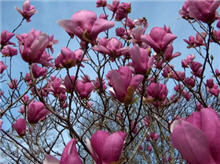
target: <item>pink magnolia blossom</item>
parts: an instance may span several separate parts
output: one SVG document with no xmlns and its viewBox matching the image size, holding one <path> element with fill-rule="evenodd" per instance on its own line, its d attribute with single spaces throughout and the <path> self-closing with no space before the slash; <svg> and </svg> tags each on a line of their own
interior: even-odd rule
<svg viewBox="0 0 220 164">
<path fill-rule="evenodd" d="M 212 79 L 207 79 L 206 84 L 206 85 L 208 88 L 212 88 L 214 85 L 214 80 Z"/>
<path fill-rule="evenodd" d="M 113 0 L 112 3 L 113 4 L 107 4 L 107 8 L 114 13 L 117 11 L 119 4 L 120 3 L 119 0 Z"/>
<path fill-rule="evenodd" d="M 72 20 L 62 20 L 58 21 L 58 24 L 68 32 L 69 34 L 78 36 L 81 40 L 83 40 L 87 42 L 94 42 L 96 39 L 99 33 L 100 33 L 109 29 L 114 26 L 114 23 L 110 21 L 104 20 L 106 19 L 101 19 L 97 18 L 97 16 L 95 12 L 86 10 L 81 10 L 72 15 Z"/>
<path fill-rule="evenodd" d="M 63 84 L 62 78 L 61 80 L 60 78 L 53 76 L 51 76 L 50 80 L 49 80 L 47 88 L 48 88 L 48 91 L 52 92 L 55 97 L 59 97 L 60 94 L 65 93 L 66 90 L 64 85 Z"/>
<path fill-rule="evenodd" d="M 67 75 L 64 80 L 64 85 L 66 89 L 66 91 L 70 93 L 73 92 L 73 91 L 75 87 L 74 86 L 75 76 L 70 76 L 70 77 Z"/>
<path fill-rule="evenodd" d="M 17 55 L 17 49 L 14 48 L 10 46 L 4 46 L 4 47 L 1 51 L 1 52 L 3 56 L 7 56 L 11 57 Z"/>
<path fill-rule="evenodd" d="M 157 141 L 159 137 L 159 134 L 155 133 L 156 132 L 151 132 L 150 134 L 150 138 L 155 141 Z"/>
<path fill-rule="evenodd" d="M 116 36 L 118 36 L 124 38 L 122 37 L 126 36 L 126 30 L 124 28 L 120 27 L 121 28 L 116 28 L 115 33 L 116 31 Z"/>
<path fill-rule="evenodd" d="M 16 45 L 14 43 L 10 42 L 10 39 L 16 34 L 7 31 L 5 30 L 1 32 L 0 41 L 1 47 L 5 47 L 3 46 L 10 44 Z"/>
<path fill-rule="evenodd" d="M 177 36 L 172 34 L 173 33 L 168 32 L 163 28 L 158 27 L 154 27 L 150 32 L 150 34 L 148 35 L 142 35 L 141 37 L 142 41 L 143 41 L 150 45 L 154 50 L 154 51 L 158 53 L 165 50 L 170 43 L 175 39 L 177 38 Z"/>
<path fill-rule="evenodd" d="M 89 82 L 78 80 L 76 82 L 76 90 L 78 94 L 79 92 L 80 97 L 83 98 L 88 98 L 91 92 L 93 91 L 94 87 L 92 83 L 93 82 Z"/>
<path fill-rule="evenodd" d="M 132 72 L 130 68 L 128 66 L 125 66 L 121 67 L 117 70 L 110 71 L 107 75 L 107 77 L 109 81 L 109 85 L 113 87 L 113 91 L 111 92 L 115 98 L 124 103 L 128 103 L 128 104 L 132 102 L 134 92 L 142 81 L 143 80 L 143 76 L 141 75 L 136 75 L 132 76 Z"/>
<path fill-rule="evenodd" d="M 46 155 L 44 160 L 43 163 L 44 164 L 82 164 L 82 161 L 79 156 L 77 152 L 76 145 L 76 141 L 77 140 L 73 139 L 68 142 L 68 143 L 65 147 L 62 154 L 61 159 L 62 160 L 59 160 L 53 156 L 49 155 Z"/>
<path fill-rule="evenodd" d="M 147 151 L 151 152 L 153 149 L 153 148 L 149 143 L 147 146 Z"/>
<path fill-rule="evenodd" d="M 188 54 L 187 58 L 182 60 L 181 63 L 183 68 L 185 68 L 189 67 L 189 66 L 193 61 L 195 59 L 195 55 L 193 54 L 189 55 Z"/>
<path fill-rule="evenodd" d="M 184 81 L 187 85 L 193 88 L 195 85 L 195 80 L 193 76 L 187 78 L 185 78 Z"/>
<path fill-rule="evenodd" d="M 45 68 L 43 68 L 37 65 L 38 64 L 33 64 L 35 65 L 32 65 L 32 71 L 34 78 L 39 78 L 41 76 L 45 76 L 47 73 L 47 69 Z"/>
<path fill-rule="evenodd" d="M 8 85 L 10 89 L 17 89 L 18 88 L 18 84 L 17 79 L 12 79 L 10 83 Z"/>
<path fill-rule="evenodd" d="M 93 86 L 94 84 L 95 89 L 101 92 L 105 90 L 107 88 L 105 84 L 105 80 L 103 79 L 99 79 L 97 76 L 96 80 L 93 81 Z"/>
<path fill-rule="evenodd" d="M 214 40 L 220 41 L 220 30 L 214 30 L 213 33 L 213 37 L 216 39 Z"/>
<path fill-rule="evenodd" d="M 171 139 L 173 146 L 179 150 L 183 157 L 188 163 L 197 164 L 215 164 L 220 163 L 220 137 L 219 139 L 220 131 L 219 132 L 220 124 L 220 120 L 219 116 L 213 109 L 209 108 L 204 108 L 197 112 L 193 112 L 188 118 L 184 119 L 175 120 L 171 125 L 170 129 L 172 134 Z"/>
<path fill-rule="evenodd" d="M 107 1 L 105 0 L 98 0 L 96 1 L 96 5 L 97 9 L 99 7 L 105 7 L 107 5 Z"/>
<path fill-rule="evenodd" d="M 45 119 L 45 118 L 49 113 L 49 111 L 45 108 L 44 104 L 40 102 L 33 101 L 28 105 L 27 112 L 27 119 L 30 124 L 35 124 L 44 119 Z"/>
<path fill-rule="evenodd" d="M 52 53 L 54 53 L 53 45 L 58 43 L 58 40 L 55 40 L 53 35 L 49 36 L 49 42 L 47 48 L 49 48 Z"/>
<path fill-rule="evenodd" d="M 2 72 L 8 67 L 5 65 L 4 64 L 1 60 L 0 63 L 0 74 L 4 73 Z"/>
<path fill-rule="evenodd" d="M 213 95 L 217 97 L 218 97 L 219 93 L 220 93 L 220 89 L 219 89 L 217 84 L 214 84 L 213 87 L 209 88 L 208 89 L 209 92 Z"/>
<path fill-rule="evenodd" d="M 182 96 L 187 100 L 185 101 L 189 101 L 191 97 L 191 94 L 185 90 L 184 90 L 181 92 Z"/>
<path fill-rule="evenodd" d="M 206 33 L 198 33 L 197 31 L 196 36 L 197 37 L 191 36 L 189 36 L 188 40 L 186 39 L 183 40 L 188 44 L 187 48 L 196 47 L 205 45 L 204 41 L 206 36 Z"/>
<path fill-rule="evenodd" d="M 26 122 L 23 118 L 19 118 L 16 122 L 17 123 L 15 123 L 11 126 L 15 129 L 19 136 L 24 136 L 26 133 Z"/>
<path fill-rule="evenodd" d="M 164 101 L 167 97 L 168 91 L 166 85 L 160 83 L 156 83 L 152 82 L 147 88 L 146 91 L 147 99 L 152 99 L 158 101 Z"/>
<path fill-rule="evenodd" d="M 123 47 L 122 43 L 121 42 L 121 41 L 116 38 L 112 37 L 114 38 L 109 39 L 105 39 L 105 38 L 99 40 L 99 44 L 93 47 L 93 49 L 103 54 L 108 54 L 112 60 L 113 62 L 115 59 L 115 58 L 119 57 L 124 54 L 128 52 L 128 47 Z"/>
<path fill-rule="evenodd" d="M 81 62 L 81 61 L 85 61 L 87 59 L 82 59 L 83 55 L 83 51 L 80 49 L 79 49 L 75 51 L 74 52 L 69 49 L 70 48 L 63 47 L 61 50 L 61 54 L 59 55 L 55 61 L 55 64 L 57 68 L 62 68 L 62 67 L 66 68 L 70 68 L 75 66 Z"/>
<path fill-rule="evenodd" d="M 129 51 L 132 61 L 132 63 L 131 63 L 134 68 L 136 73 L 145 74 L 149 72 L 149 71 L 152 67 L 154 60 L 154 58 L 152 57 L 150 57 L 150 50 L 148 49 L 139 48 L 139 47 L 135 45 L 136 46 L 132 47 Z"/>
<path fill-rule="evenodd" d="M 185 72 L 181 71 L 176 71 L 174 72 L 175 71 L 171 72 L 170 76 L 174 79 L 178 81 L 183 81 L 185 78 Z"/>
<path fill-rule="evenodd" d="M 22 114 L 26 113 L 25 112 L 25 110 L 24 105 L 22 105 L 19 110 L 18 112 Z"/>
<path fill-rule="evenodd" d="M 24 34 L 18 35 L 16 36 L 19 41 L 19 49 L 23 60 L 26 62 L 30 63 L 39 62 L 40 59 L 42 55 L 49 43 L 49 39 L 48 35 L 39 31 L 32 29 L 28 34 Z"/>
<path fill-rule="evenodd" d="M 22 15 L 25 20 L 26 18 L 27 23 L 28 22 L 32 21 L 30 19 L 37 11 L 35 7 L 31 5 L 30 6 L 30 1 L 28 0 L 26 0 L 23 5 L 22 8 L 23 10 L 22 11 L 18 8 L 16 6 L 16 10 Z"/>
<path fill-rule="evenodd" d="M 112 162 L 116 162 L 120 160 L 120 156 L 123 148 L 124 142 L 126 135 L 124 132 L 119 131 L 114 133 L 110 135 L 108 132 L 101 130 L 97 131 L 93 134 L 90 140 L 88 138 L 87 143 L 88 147 L 92 155 L 92 157 L 96 162 L 98 164 L 109 164 Z"/>
<path fill-rule="evenodd" d="M 49 67 L 53 67 L 54 65 L 50 62 L 53 58 L 50 54 L 45 51 L 44 51 L 38 63 L 42 65 L 42 66 Z"/>
<path fill-rule="evenodd" d="M 60 164 L 82 164 L 82 162 L 77 152 L 76 147 L 76 140 L 74 139 L 70 140 L 69 142 L 64 149 L 61 157 Z"/>
<path fill-rule="evenodd" d="M 201 63 L 193 61 L 193 62 L 190 63 L 190 67 L 192 71 L 192 72 L 195 76 L 200 77 L 202 76 L 202 72 L 203 66 Z"/>
<path fill-rule="evenodd" d="M 179 11 L 179 14 L 183 17 L 181 18 L 187 19 L 191 19 L 189 15 L 189 0 L 186 0 L 183 6 L 182 7 Z"/>
<path fill-rule="evenodd" d="M 175 58 L 181 55 L 181 53 L 179 52 L 177 52 L 173 54 L 173 46 L 172 45 L 168 45 L 163 55 L 165 60 L 169 62 L 170 61 Z"/>
<path fill-rule="evenodd" d="M 115 19 L 116 21 L 120 21 L 125 18 L 127 17 L 128 13 L 132 12 L 131 11 L 131 3 L 127 3 L 123 2 L 119 4 L 117 8 L 116 13 Z"/>
<path fill-rule="evenodd" d="M 189 0 L 188 5 L 190 18 L 191 17 L 195 19 L 196 19 L 205 23 L 211 23 L 217 19 L 218 18 L 218 14 L 217 11 L 216 11 L 220 4 L 220 1 L 218 0 Z"/>
</svg>

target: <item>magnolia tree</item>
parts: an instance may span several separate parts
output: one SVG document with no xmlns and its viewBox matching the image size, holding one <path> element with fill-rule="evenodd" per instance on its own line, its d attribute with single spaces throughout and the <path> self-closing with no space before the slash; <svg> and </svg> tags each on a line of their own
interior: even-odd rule
<svg viewBox="0 0 220 164">
<path fill-rule="evenodd" d="M 202 164 L 220 164 L 220 120 L 218 112 L 220 111 L 219 97 L 220 89 L 220 71 L 214 65 L 216 53 L 211 54 L 211 45 L 220 45 L 220 22 L 217 10 L 220 4 L 220 0 L 186 0 L 179 13 L 184 20 L 192 26 L 195 35 L 183 38 L 187 44 L 187 48 L 194 49 L 195 54 L 186 55 L 180 64 L 171 65 L 172 61 L 181 56 L 180 52 L 174 53 L 172 44 L 177 37 L 168 26 L 160 27 L 152 27 L 147 34 L 148 23 L 146 18 L 133 19 L 128 16 L 131 11 L 131 3 L 122 2 L 115 0 L 110 4 L 105 0 L 96 0 L 96 7 L 104 12 L 99 16 L 94 11 L 82 10 L 72 14 L 72 18 L 57 21 L 61 31 L 65 30 L 69 37 L 67 45 L 62 48 L 59 55 L 55 55 L 53 48 L 58 41 L 52 36 L 34 28 L 29 32 L 21 34 L 16 33 L 17 29 L 22 27 L 22 23 L 28 23 L 37 10 L 26 0 L 23 5 L 22 9 L 16 8 L 23 18 L 20 24 L 12 31 L 2 30 L 0 40 L 2 58 L 0 62 L 1 86 L 5 86 L 0 93 L 1 98 L 0 107 L 0 150 L 3 161 L 11 163 L 75 164 L 88 163 L 105 164 L 134 163 L 179 163 Z M 20 55 L 25 65 L 29 68 L 26 72 L 15 79 L 12 70 L 15 55 Z M 68 48 L 70 40 L 77 40 L 79 49 Z M 13 36 L 17 39 L 16 43 L 10 41 Z M 3 128 L 5 123 L 10 128 Z M 182 66 L 177 69 L 177 65 Z"/>
</svg>

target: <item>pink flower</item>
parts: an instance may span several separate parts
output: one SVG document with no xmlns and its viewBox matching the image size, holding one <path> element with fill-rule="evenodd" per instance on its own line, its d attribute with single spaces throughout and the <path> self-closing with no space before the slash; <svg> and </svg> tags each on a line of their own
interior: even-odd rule
<svg viewBox="0 0 220 164">
<path fill-rule="evenodd" d="M 74 88 L 75 88 L 74 85 L 75 77 L 74 76 L 70 76 L 70 77 L 67 75 L 64 80 L 64 85 L 66 89 L 66 91 L 70 93 L 73 92 Z"/>
<path fill-rule="evenodd" d="M 191 17 L 198 20 L 208 24 L 213 22 L 214 21 L 218 18 L 218 14 L 217 11 L 216 11 L 220 4 L 220 1 L 218 0 L 189 0 L 188 4 L 189 12 L 190 17 Z"/>
<path fill-rule="evenodd" d="M 220 93 L 220 89 L 219 89 L 217 84 L 214 84 L 212 88 L 208 88 L 208 91 L 213 95 L 217 97 L 218 97 L 219 93 Z"/>
<path fill-rule="evenodd" d="M 69 142 L 64 149 L 61 157 L 60 164 L 82 164 L 82 162 L 77 152 L 76 147 L 76 140 L 74 139 L 70 140 Z"/>
<path fill-rule="evenodd" d="M 31 124 L 35 124 L 39 122 L 41 120 L 45 119 L 45 118 L 49 113 L 49 112 L 45 107 L 43 103 L 39 102 L 32 101 L 28 106 L 27 111 L 27 118 L 29 123 Z"/>
<path fill-rule="evenodd" d="M 47 87 L 50 92 L 52 92 L 55 97 L 59 97 L 61 93 L 62 95 L 62 93 L 64 94 L 66 90 L 64 85 L 63 84 L 62 80 L 61 79 L 54 76 L 51 76 L 50 81 L 49 79 L 48 85 Z"/>
<path fill-rule="evenodd" d="M 193 76 L 187 78 L 185 78 L 184 81 L 187 85 L 193 88 L 195 85 L 195 80 Z"/>
<path fill-rule="evenodd" d="M 98 164 L 109 164 L 112 162 L 116 162 L 120 160 L 120 156 L 123 148 L 124 142 L 126 135 L 124 132 L 119 131 L 114 133 L 110 135 L 108 132 L 101 130 L 97 131 L 92 135 L 91 140 L 87 140 L 88 147 L 91 153 L 93 158 L 96 162 Z"/>
<path fill-rule="evenodd" d="M 106 19 L 101 19 L 97 18 L 97 16 L 95 12 L 86 10 L 82 10 L 77 12 L 72 16 L 72 20 L 62 20 L 58 21 L 58 24 L 62 27 L 69 33 L 72 35 L 76 35 L 77 36 L 82 40 L 86 41 L 87 42 L 94 42 L 96 39 L 99 33 L 100 33 L 109 29 L 114 26 L 114 23 L 110 21 L 104 20 Z"/>
<path fill-rule="evenodd" d="M 12 44 L 15 45 L 15 44 L 9 41 L 15 34 L 7 31 L 5 30 L 3 31 L 2 32 L 0 37 L 0 41 L 1 47 L 3 47 L 8 44 Z"/>
<path fill-rule="evenodd" d="M 193 112 L 187 119 L 183 119 L 175 120 L 171 125 L 170 129 L 172 134 L 171 139 L 173 146 L 179 150 L 183 157 L 188 163 L 197 164 L 215 164 L 220 163 L 220 137 L 219 139 L 220 133 L 220 119 L 217 113 L 213 109 L 209 108 L 204 108 L 199 112 Z"/>
<path fill-rule="evenodd" d="M 150 138 L 156 141 L 158 140 L 159 136 L 160 135 L 154 132 L 151 132 L 150 134 Z"/>
<path fill-rule="evenodd" d="M 4 47 L 1 52 L 3 56 L 10 56 L 11 57 L 17 55 L 17 49 L 14 48 L 10 46 L 4 46 Z"/>
<path fill-rule="evenodd" d="M 92 83 L 93 82 L 89 82 L 78 80 L 76 82 L 76 90 L 79 94 L 81 98 L 88 98 L 91 92 L 93 91 L 94 87 Z"/>
<path fill-rule="evenodd" d="M 4 64 L 1 60 L 0 63 L 0 74 L 4 73 L 2 72 L 8 67 L 5 65 Z"/>
<path fill-rule="evenodd" d="M 107 8 L 114 13 L 117 11 L 119 4 L 120 3 L 119 0 L 113 0 L 112 3 L 112 5 L 108 4 L 107 3 Z"/>
<path fill-rule="evenodd" d="M 132 63 L 131 63 L 134 68 L 136 73 L 143 74 L 147 74 L 152 67 L 154 60 L 154 58 L 152 57 L 150 57 L 150 50 L 148 49 L 139 48 L 139 47 L 135 45 L 135 46 L 130 49 L 129 52 L 130 55 L 132 60 Z"/>
<path fill-rule="evenodd" d="M 76 141 L 77 140 L 73 139 L 71 140 L 70 140 L 68 144 L 65 147 L 62 154 L 60 162 L 57 158 L 56 158 L 50 155 L 46 155 L 45 160 L 44 158 L 43 164 L 82 164 L 82 162 L 77 152 L 76 147 Z"/>
<path fill-rule="evenodd" d="M 18 88 L 18 84 L 17 79 L 12 79 L 14 80 L 10 80 L 12 81 L 8 84 L 10 89 L 17 89 Z"/>
<path fill-rule="evenodd" d="M 187 58 L 182 60 L 181 63 L 183 68 L 187 68 L 193 61 L 195 59 L 195 55 L 193 54 L 189 55 L 188 54 Z"/>
<path fill-rule="evenodd" d="M 52 56 L 45 51 L 44 51 L 39 61 L 39 64 L 43 65 L 41 66 L 49 67 L 53 67 L 53 64 L 49 62 L 54 58 Z"/>
<path fill-rule="evenodd" d="M 181 18 L 187 19 L 191 19 L 189 15 L 189 0 L 186 0 L 183 6 L 182 7 L 179 11 L 179 14 L 183 17 Z"/>
<path fill-rule="evenodd" d="M 204 66 L 200 63 L 198 62 L 194 62 L 194 61 L 190 63 L 190 67 L 192 71 L 192 72 L 195 76 L 200 77 L 202 76 L 202 69 L 203 67 L 201 66 Z"/>
<path fill-rule="evenodd" d="M 24 136 L 26 133 L 26 121 L 23 119 L 21 118 L 17 120 L 16 123 L 15 123 L 11 126 L 15 129 L 19 136 Z"/>
<path fill-rule="evenodd" d="M 151 152 L 153 150 L 152 146 L 148 144 L 147 147 L 147 151 Z"/>
<path fill-rule="evenodd" d="M 49 42 L 47 48 L 49 48 L 52 53 L 54 53 L 53 45 L 59 42 L 57 41 L 59 40 L 55 40 L 53 35 L 52 35 L 50 36 L 49 37 Z"/>
<path fill-rule="evenodd" d="M 98 0 L 96 1 L 96 5 L 97 9 L 99 7 L 105 7 L 107 5 L 107 1 L 105 0 Z"/>
<path fill-rule="evenodd" d="M 122 3 L 121 2 L 117 8 L 115 19 L 116 21 L 120 21 L 125 18 L 127 17 L 128 13 L 132 12 L 131 11 L 131 3 L 127 3 L 123 2 Z"/>
<path fill-rule="evenodd" d="M 116 36 L 123 37 L 126 35 L 126 30 L 124 28 L 120 27 L 121 28 L 116 28 L 115 33 L 116 31 Z"/>
<path fill-rule="evenodd" d="M 103 79 L 99 79 L 97 76 L 96 80 L 93 80 L 93 82 L 94 88 L 100 92 L 102 92 L 107 88 L 105 84 L 105 80 Z"/>
<path fill-rule="evenodd" d="M 191 36 L 187 39 L 189 40 L 185 39 L 183 40 L 188 44 L 187 48 L 196 47 L 205 45 L 204 41 L 206 36 L 206 33 L 198 33 L 197 31 L 196 36 L 197 37 Z"/>
<path fill-rule="evenodd" d="M 32 71 L 34 78 L 39 78 L 41 76 L 45 76 L 47 73 L 47 69 L 45 68 L 43 68 L 37 65 L 38 64 L 33 64 L 35 65 L 32 65 Z"/>
<path fill-rule="evenodd" d="M 66 68 L 70 68 L 75 66 L 75 65 L 80 63 L 82 61 L 80 60 L 85 61 L 85 59 L 82 60 L 83 55 L 83 51 L 80 49 L 79 49 L 75 51 L 74 52 L 69 49 L 70 48 L 63 47 L 61 50 L 61 54 L 59 55 L 55 61 L 55 64 L 57 68 L 62 68 L 62 67 Z"/>
<path fill-rule="evenodd" d="M 28 0 L 26 0 L 23 5 L 23 7 L 22 5 L 23 11 L 22 11 L 18 8 L 16 6 L 16 10 L 22 15 L 25 20 L 26 18 L 27 23 L 28 22 L 32 21 L 30 19 L 37 11 L 34 6 L 30 5 L 30 1 Z"/>
<path fill-rule="evenodd" d="M 93 49 L 103 54 L 108 54 L 112 60 L 113 62 L 115 59 L 115 58 L 119 57 L 124 54 L 128 52 L 128 47 L 123 47 L 122 43 L 121 42 L 121 41 L 116 38 L 112 37 L 114 38 L 108 39 L 104 38 L 99 40 L 99 44 L 93 47 Z"/>
<path fill-rule="evenodd" d="M 164 28 L 156 27 L 154 27 L 150 32 L 150 34 L 148 35 L 142 35 L 141 37 L 142 41 L 143 41 L 150 45 L 154 50 L 154 51 L 158 53 L 165 50 L 170 43 L 175 39 L 177 38 L 177 36 L 172 34 L 172 33 L 167 32 Z"/>
<path fill-rule="evenodd" d="M 214 83 L 213 79 L 209 79 L 206 81 L 206 85 L 208 88 L 212 88 L 214 85 Z"/>
<path fill-rule="evenodd" d="M 115 98 L 124 103 L 128 103 L 128 104 L 132 102 L 134 92 L 142 81 L 143 80 L 143 76 L 141 75 L 136 75 L 132 76 L 132 72 L 130 68 L 128 66 L 125 66 L 121 67 L 117 70 L 110 71 L 107 75 L 107 77 L 109 81 L 109 85 L 113 87 L 113 91 L 111 92 Z"/>
<path fill-rule="evenodd" d="M 165 60 L 169 62 L 170 61 L 174 58 L 175 58 L 181 55 L 181 53 L 179 52 L 177 52 L 173 54 L 173 46 L 172 45 L 168 45 L 163 55 Z"/>
<path fill-rule="evenodd" d="M 37 31 L 33 29 L 27 34 L 17 35 L 17 37 L 19 41 L 19 49 L 22 57 L 24 61 L 28 62 L 29 63 L 39 62 L 40 59 L 42 55 L 49 43 L 49 36 L 44 33 L 39 32 L 41 31 Z"/>
<path fill-rule="evenodd" d="M 152 99 L 158 101 L 164 101 L 167 97 L 168 91 L 166 85 L 158 83 L 156 83 L 152 82 L 147 88 L 146 90 L 146 94 L 148 99 Z"/>
</svg>

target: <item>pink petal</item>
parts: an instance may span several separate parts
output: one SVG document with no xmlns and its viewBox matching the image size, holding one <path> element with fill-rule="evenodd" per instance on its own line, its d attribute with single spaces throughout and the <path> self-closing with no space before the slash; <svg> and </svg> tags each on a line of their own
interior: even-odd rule
<svg viewBox="0 0 220 164">
<path fill-rule="evenodd" d="M 46 155 L 45 160 L 44 158 L 43 164 L 59 164 L 59 160 L 53 156 L 50 155 Z"/>
<path fill-rule="evenodd" d="M 59 27 L 60 25 L 63 29 L 64 27 L 64 29 L 70 36 L 74 36 L 74 24 L 72 20 L 60 20 L 58 21 Z"/>
<path fill-rule="evenodd" d="M 177 124 L 171 136 L 171 138 L 173 146 L 179 150 L 185 160 L 192 164 L 215 164 L 211 156 L 211 153 L 209 148 L 208 141 L 206 137 L 201 130 L 195 127 L 191 124 L 183 120 L 180 120 L 178 126 Z"/>
<path fill-rule="evenodd" d="M 113 27 L 114 26 L 114 22 L 105 20 L 106 19 L 97 19 L 94 23 L 94 24 L 91 31 L 92 38 L 96 38 L 99 33 L 107 30 Z"/>
<path fill-rule="evenodd" d="M 120 158 L 121 153 L 123 148 L 124 142 L 124 140 L 126 136 L 126 134 L 120 131 L 118 132 L 116 132 L 107 137 L 107 138 L 103 147 L 102 157 L 101 155 L 102 160 L 106 162 L 106 163 L 116 161 L 118 161 Z"/>
<path fill-rule="evenodd" d="M 109 134 L 108 132 L 101 130 L 99 130 L 93 134 L 90 141 L 91 141 L 91 145 L 95 153 L 100 157 L 101 157 L 104 150 L 103 149 L 105 143 L 107 138 L 108 138 Z"/>
</svg>

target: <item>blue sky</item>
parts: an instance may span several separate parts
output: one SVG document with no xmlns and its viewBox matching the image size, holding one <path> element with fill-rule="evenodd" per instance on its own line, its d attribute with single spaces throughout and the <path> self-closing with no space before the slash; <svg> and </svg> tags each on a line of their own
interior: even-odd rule
<svg viewBox="0 0 220 164">
<path fill-rule="evenodd" d="M 65 31 L 60 27 L 58 26 L 57 21 L 61 19 L 71 19 L 71 16 L 76 12 L 83 9 L 91 10 L 95 11 L 98 15 L 103 12 L 101 8 L 96 8 L 95 0 L 91 1 L 76 1 L 72 0 L 66 1 L 57 0 L 55 1 L 49 0 L 41 1 L 31 1 L 31 4 L 35 6 L 38 11 L 31 19 L 31 22 L 29 23 L 24 22 L 22 26 L 15 32 L 18 34 L 25 33 L 29 32 L 32 28 L 37 29 L 50 35 L 54 34 L 55 38 L 59 40 L 59 43 L 54 46 L 56 52 L 52 55 L 55 57 L 59 54 L 61 48 L 66 45 L 68 38 L 69 38 Z M 134 19 L 142 17 L 146 17 L 149 23 L 149 26 L 147 30 L 147 33 L 155 26 L 163 27 L 165 25 L 170 26 L 173 33 L 179 36 L 174 43 L 174 51 L 178 51 L 188 53 L 186 49 L 186 45 L 183 41 L 183 37 L 195 33 L 191 31 L 191 27 L 187 24 L 185 20 L 181 19 L 178 12 L 184 2 L 185 1 L 179 0 L 173 0 L 169 1 L 165 0 L 149 1 L 140 0 L 138 1 L 132 1 L 132 11 L 129 16 Z M 23 3 L 24 2 L 19 0 L 15 1 L 11 1 L 1 1 L 1 31 L 6 29 L 10 31 L 19 23 L 22 17 L 18 13 L 15 9 L 15 6 L 21 8 Z M 15 62 L 17 66 L 24 70 L 24 62 L 18 57 Z M 71 41 L 70 48 L 78 48 L 77 44 L 73 41 Z M 19 68 L 16 70 L 20 70 Z"/>
</svg>

